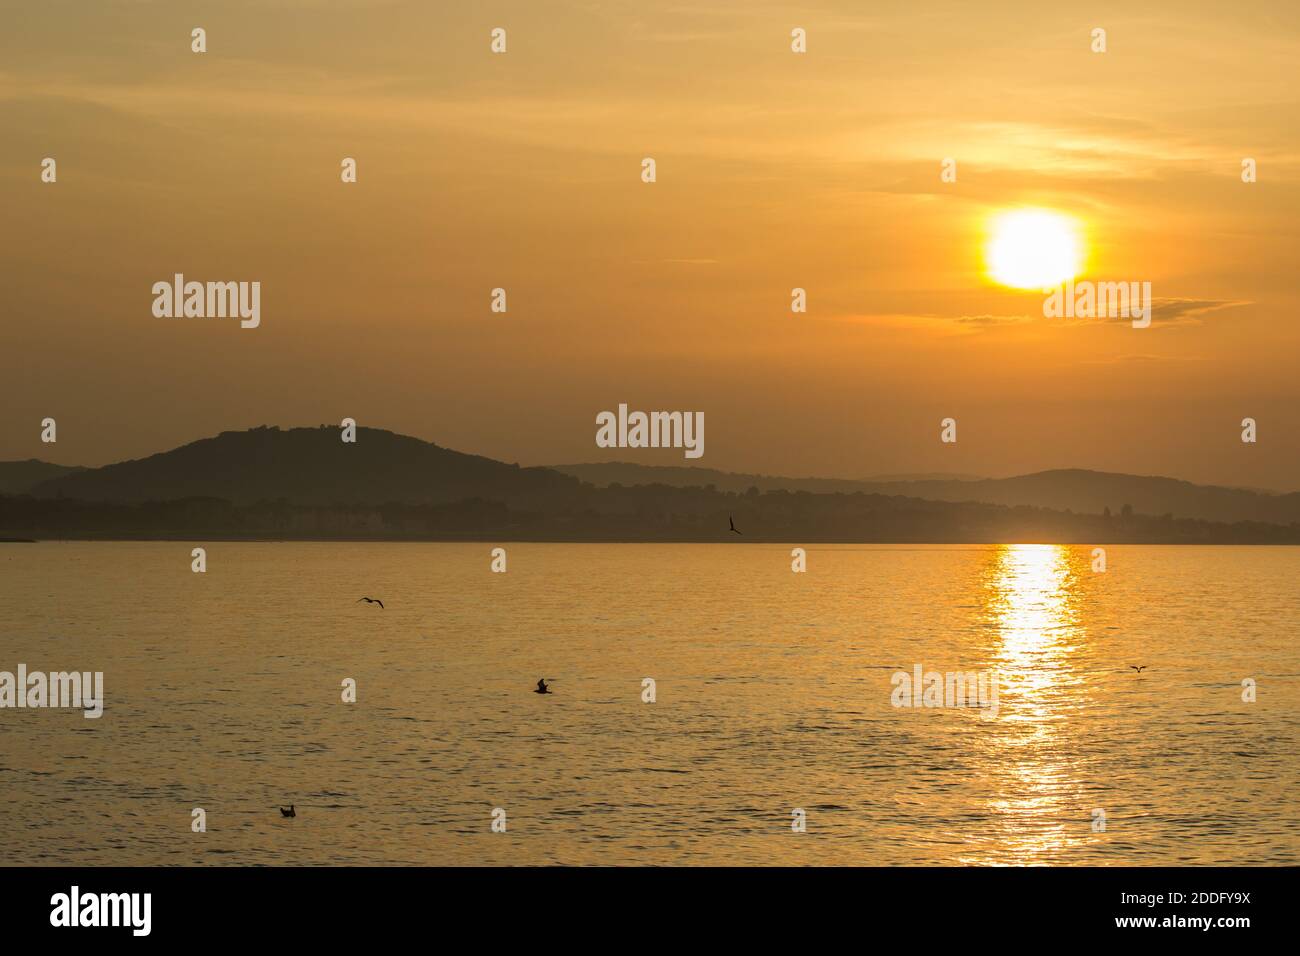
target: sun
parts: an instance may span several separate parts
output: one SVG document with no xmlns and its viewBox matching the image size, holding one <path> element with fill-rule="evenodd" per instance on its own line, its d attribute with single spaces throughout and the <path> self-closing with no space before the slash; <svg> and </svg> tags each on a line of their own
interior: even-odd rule
<svg viewBox="0 0 1300 956">
<path fill-rule="evenodd" d="M 985 256 L 989 277 L 1003 285 L 1025 289 L 1055 286 L 1079 274 L 1082 263 L 1082 247 L 1076 223 L 1068 217 L 1044 209 L 1019 209 L 998 214 L 991 222 L 991 235 L 985 250 Z"/>
</svg>

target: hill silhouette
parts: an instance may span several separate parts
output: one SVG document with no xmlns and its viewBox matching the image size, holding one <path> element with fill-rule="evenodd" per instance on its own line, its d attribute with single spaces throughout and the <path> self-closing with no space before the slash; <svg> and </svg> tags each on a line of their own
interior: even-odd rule
<svg viewBox="0 0 1300 956">
<path fill-rule="evenodd" d="M 897 495 L 934 501 L 968 502 L 1045 508 L 1087 514 L 1120 513 L 1126 504 L 1136 513 L 1221 522 L 1253 521 L 1286 525 L 1300 520 L 1300 493 L 1274 494 L 1242 489 L 1202 485 L 1166 477 L 1141 476 L 1076 469 L 1060 469 L 1001 479 L 937 478 L 881 480 L 794 478 L 732 473 L 684 466 L 652 466 L 621 462 L 554 466 L 558 470 L 599 486 L 664 484 L 679 487 L 711 485 L 726 491 L 742 491 L 755 486 L 760 492 L 778 490 L 826 493 Z"/>
<path fill-rule="evenodd" d="M 543 498 L 550 501 L 578 491 L 579 481 L 545 468 L 525 468 L 450 450 L 422 440 L 380 429 L 358 427 L 356 443 L 343 443 L 338 426 L 288 428 L 265 426 L 245 431 L 228 431 L 163 453 L 50 478 L 29 487 L 29 493 L 37 498 L 63 497 L 92 502 L 137 502 L 216 497 L 238 505 L 283 499 L 301 505 L 411 503 L 446 503 L 476 496 L 523 506 Z"/>
<path fill-rule="evenodd" d="M 628 485 L 664 484 L 680 487 L 712 485 L 722 491 L 744 491 L 756 486 L 760 491 L 781 490 L 817 493 L 850 493 L 923 480 L 959 483 L 980 480 L 981 476 L 945 473 L 881 475 L 858 479 L 807 477 L 798 478 L 750 473 L 731 472 L 699 466 L 651 465 L 618 461 L 612 462 L 551 465 L 552 469 L 598 486 L 616 483 Z"/>
<path fill-rule="evenodd" d="M 84 470 L 78 466 L 64 466 L 33 459 L 28 460 L 0 462 L 0 495 L 13 495 L 26 493 L 43 481 Z"/>
<path fill-rule="evenodd" d="M 1298 497 L 1195 485 L 1170 479 L 1067 470 L 1003 479 L 930 478 L 881 481 L 762 478 L 687 467 L 569 466 L 585 476 L 616 475 L 627 481 L 597 485 L 551 468 L 527 468 L 458 452 L 382 429 L 359 428 L 356 443 L 343 443 L 336 425 L 307 428 L 266 427 L 226 432 L 160 454 L 92 469 L 61 468 L 20 494 L 0 495 L 0 538 L 186 538 L 426 540 L 735 541 L 728 529 L 733 516 L 745 541 L 975 543 L 1033 541 L 1068 543 L 1300 543 L 1300 524 L 1292 510 Z M 41 462 L 10 470 L 13 475 L 39 478 Z"/>
</svg>

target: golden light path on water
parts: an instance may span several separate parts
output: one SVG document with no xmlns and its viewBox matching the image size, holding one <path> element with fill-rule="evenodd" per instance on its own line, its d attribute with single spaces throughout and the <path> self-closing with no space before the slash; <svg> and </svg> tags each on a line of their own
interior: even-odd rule
<svg viewBox="0 0 1300 956">
<path fill-rule="evenodd" d="M 997 639 L 990 655 L 999 674 L 1000 715 L 991 737 L 995 784 L 989 808 L 999 830 L 997 859 L 972 859 L 967 862 L 1033 864 L 1091 833 L 1081 828 L 1078 805 L 1084 780 L 1080 744 L 1087 683 L 1076 662 L 1088 635 L 1082 615 L 1080 575 L 1093 573 L 1079 552 L 1057 545 L 1016 544 L 998 547 L 984 576 L 982 602 Z"/>
<path fill-rule="evenodd" d="M 0 829 L 30 828 L 40 865 L 535 865 L 1295 865 L 1300 858 L 1296 741 L 1300 701 L 1300 549 L 1107 545 L 1107 572 L 1091 568 L 1091 546 L 816 546 L 806 574 L 792 574 L 788 548 L 770 546 L 510 544 L 510 574 L 491 574 L 481 543 L 224 542 L 208 576 L 191 574 L 188 549 L 171 542 L 48 542 L 0 552 L 0 669 L 75 662 L 107 672 L 103 718 L 88 721 L 75 711 L 25 708 L 0 714 Z M 894 675 L 916 669 L 1001 676 L 996 706 L 897 706 Z M 193 806 L 210 812 L 203 840 L 186 838 Z M 490 809 L 508 808 L 509 833 L 490 834 Z M 342 704 L 339 680 L 357 678 L 358 702 Z M 1259 701 L 1242 700 L 1244 675 L 1261 679 Z M 553 696 L 532 693 L 539 676 L 559 679 Z M 641 700 L 646 675 L 659 681 L 654 706 Z M 792 832 L 792 809 L 806 810 L 807 832 Z M 384 611 L 355 604 L 362 593 L 385 599 Z M 1093 810 L 1105 810 L 1107 830 L 1093 831 Z M 294 803 L 298 818 L 283 820 L 277 807 Z"/>
</svg>

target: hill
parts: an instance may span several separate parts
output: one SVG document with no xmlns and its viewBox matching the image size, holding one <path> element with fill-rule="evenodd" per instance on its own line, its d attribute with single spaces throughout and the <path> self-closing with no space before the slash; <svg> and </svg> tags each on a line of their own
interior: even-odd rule
<svg viewBox="0 0 1300 956">
<path fill-rule="evenodd" d="M 1281 494 L 1197 484 L 1165 477 L 1141 476 L 1076 469 L 1060 469 L 1001 479 L 942 478 L 875 480 L 792 478 L 730 473 L 711 469 L 676 466 L 661 467 L 616 462 L 604 464 L 561 465 L 554 469 L 602 487 L 615 483 L 627 486 L 659 484 L 681 487 L 712 485 L 721 491 L 744 491 L 753 486 L 761 492 L 779 490 L 817 493 L 876 494 L 940 501 L 1029 506 L 1085 514 L 1120 513 L 1127 504 L 1135 513 L 1220 522 L 1252 521 L 1286 525 L 1300 521 L 1300 493 Z"/>
<path fill-rule="evenodd" d="M 356 443 L 343 443 L 336 425 L 305 428 L 262 427 L 221 433 L 162 453 L 93 469 L 69 469 L 37 462 L 7 463 L 14 488 L 49 474 L 20 493 L 0 495 L 0 536 L 27 538 L 93 537 L 108 538 L 354 538 L 404 540 L 488 540 L 733 541 L 727 529 L 733 516 L 747 541 L 986 542 L 1300 543 L 1300 497 L 1192 484 L 1184 481 L 1071 469 L 1000 479 L 901 477 L 888 480 L 801 479 L 735 474 L 710 469 L 616 464 L 523 468 L 380 429 L 358 428 Z"/>
<path fill-rule="evenodd" d="M 77 466 L 64 466 L 32 459 L 21 461 L 0 462 L 0 495 L 15 495 L 28 493 L 32 488 L 44 481 L 83 470 Z"/>
<path fill-rule="evenodd" d="M 90 502 L 136 502 L 199 498 L 220 498 L 237 505 L 283 500 L 303 505 L 410 503 L 437 504 L 477 497 L 523 506 L 543 498 L 549 502 L 577 492 L 581 484 L 575 479 L 544 468 L 525 468 L 451 450 L 414 438 L 379 429 L 358 428 L 356 443 L 343 443 L 338 426 L 284 429 L 266 426 L 244 431 L 230 431 L 151 456 L 49 478 L 32 486 L 28 493 L 37 498 L 65 497 Z"/>
</svg>

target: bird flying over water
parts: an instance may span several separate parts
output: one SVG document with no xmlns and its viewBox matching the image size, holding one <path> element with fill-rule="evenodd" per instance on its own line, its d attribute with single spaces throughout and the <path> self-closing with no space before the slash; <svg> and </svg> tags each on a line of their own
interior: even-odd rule
<svg viewBox="0 0 1300 956">
<path fill-rule="evenodd" d="M 384 607 L 383 602 L 377 599 L 373 599 L 369 597 L 361 597 L 356 603 L 366 602 L 379 605 L 382 610 Z"/>
<path fill-rule="evenodd" d="M 295 807 L 291 804 L 288 808 L 280 807 L 280 811 L 283 817 L 289 818 L 296 817 Z"/>
<path fill-rule="evenodd" d="M 1141 673 L 1145 668 L 1146 670 L 1146 665 L 1139 666 L 1135 665 L 1129 665 L 1132 670 L 1133 668 L 1136 672 Z"/>
<path fill-rule="evenodd" d="M 729 530 L 733 533 L 743 536 L 741 532 L 737 530 L 734 524 L 734 520 L 730 514 L 729 517 L 729 523 L 730 527 Z"/>
<path fill-rule="evenodd" d="M 536 689 L 532 692 L 539 694 L 547 694 L 552 693 L 546 683 L 546 679 L 544 678 L 538 680 Z"/>
</svg>

